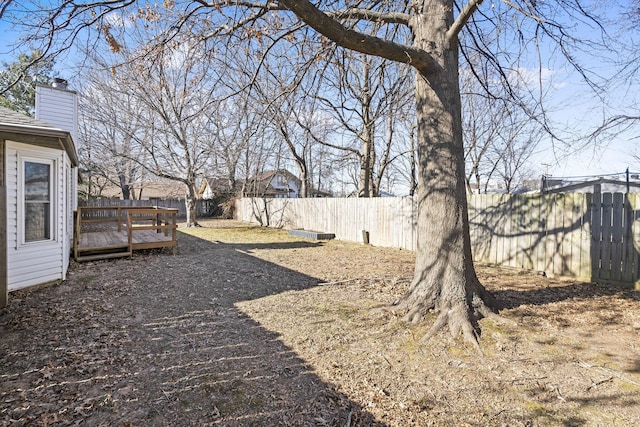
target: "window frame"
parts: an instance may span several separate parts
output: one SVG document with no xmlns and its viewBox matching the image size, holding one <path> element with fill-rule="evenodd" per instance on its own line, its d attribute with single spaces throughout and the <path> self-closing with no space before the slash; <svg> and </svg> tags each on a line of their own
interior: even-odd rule
<svg viewBox="0 0 640 427">
<path fill-rule="evenodd" d="M 57 185 L 57 166 L 58 158 L 53 154 L 49 156 L 45 153 L 18 153 L 17 210 L 17 219 L 18 231 L 17 241 L 18 247 L 25 247 L 46 244 L 58 241 L 57 228 L 57 200 L 58 196 Z M 26 204 L 27 204 L 25 192 L 26 166 L 27 163 L 34 163 L 48 165 L 50 169 L 49 184 L 49 238 L 27 241 L 26 238 Z"/>
</svg>

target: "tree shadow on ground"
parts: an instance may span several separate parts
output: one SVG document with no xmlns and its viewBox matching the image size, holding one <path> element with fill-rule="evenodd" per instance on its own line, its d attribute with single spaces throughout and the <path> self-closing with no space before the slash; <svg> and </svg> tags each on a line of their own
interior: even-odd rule
<svg viewBox="0 0 640 427">
<path fill-rule="evenodd" d="M 319 247 L 323 245 L 323 242 L 296 241 L 280 242 L 258 243 L 234 243 L 232 244 L 219 241 L 214 241 L 212 243 L 225 245 L 246 253 L 250 253 L 254 250 L 267 249 L 297 249 L 313 247 Z"/>
<path fill-rule="evenodd" d="M 552 323 L 560 328 L 576 326 L 576 317 L 588 313 L 592 327 L 581 327 L 578 335 L 574 335 L 574 340 L 565 341 L 559 340 L 557 336 L 543 334 L 535 338 L 528 338 L 540 344 L 566 347 L 570 355 L 586 349 L 586 345 L 580 338 L 590 339 L 592 344 L 597 343 L 599 334 L 623 334 L 622 330 L 632 331 L 629 319 L 624 310 L 617 310 L 617 304 L 625 304 L 620 301 L 640 302 L 640 292 L 614 285 L 593 283 L 573 283 L 528 289 L 505 289 L 491 290 L 505 310 L 514 310 L 506 315 L 512 318 L 519 318 L 518 322 L 533 330 L 544 331 L 545 324 Z M 600 355 L 608 360 L 614 360 L 618 370 L 630 373 L 640 373 L 640 360 L 628 357 L 620 358 L 614 347 L 605 347 L 598 349 Z M 531 306 L 544 306 L 544 315 L 540 317 L 539 310 L 531 310 Z M 587 402 L 596 402 L 596 399 L 588 398 Z M 604 374 L 608 373 L 607 368 L 603 366 Z M 614 369 L 610 378 L 615 378 Z M 610 397 L 611 401 L 615 401 L 617 397 Z"/>
<path fill-rule="evenodd" d="M 640 373 L 640 360 L 636 360 L 635 362 L 634 360 L 633 366 L 632 368 L 628 370 L 628 372 L 635 373 Z"/>
<path fill-rule="evenodd" d="M 503 309 L 511 309 L 516 308 L 522 305 L 545 305 L 561 301 L 601 297 L 617 297 L 636 301 L 640 301 L 640 292 L 614 285 L 591 283 L 572 283 L 567 285 L 521 290 L 523 289 L 504 289 L 492 290 L 492 294 L 496 297 L 501 304 Z"/>
<path fill-rule="evenodd" d="M 292 349 L 281 342 L 277 333 L 267 330 L 236 307 L 236 303 L 279 293 L 307 289 L 317 285 L 320 280 L 247 255 L 249 250 L 273 245 L 216 243 L 179 233 L 179 255 L 157 254 L 137 254 L 135 258 L 75 265 L 67 281 L 60 285 L 14 293 L 7 311 L 0 318 L 0 423 L 30 424 L 141 425 L 186 426 L 190 425 L 261 426 L 287 425 L 362 426 L 384 425 L 332 385 L 325 382 Z M 317 244 L 297 241 L 275 245 L 293 248 Z"/>
</svg>

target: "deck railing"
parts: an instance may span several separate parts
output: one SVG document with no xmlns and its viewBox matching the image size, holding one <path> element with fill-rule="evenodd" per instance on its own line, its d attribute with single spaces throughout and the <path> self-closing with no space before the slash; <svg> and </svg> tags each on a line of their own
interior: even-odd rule
<svg viewBox="0 0 640 427">
<path fill-rule="evenodd" d="M 74 258 L 79 260 L 79 252 L 84 250 L 98 253 L 101 248 L 108 251 L 109 247 L 99 248 L 82 248 L 80 244 L 82 233 L 97 233 L 117 230 L 118 233 L 122 233 L 126 230 L 126 240 L 128 244 L 128 251 L 129 255 L 136 249 L 145 249 L 165 247 L 172 247 L 175 253 L 177 245 L 177 219 L 178 209 L 153 206 L 138 207 L 124 206 L 86 206 L 78 208 L 75 213 L 74 240 Z M 164 234 L 165 239 L 148 239 L 143 235 L 153 231 Z"/>
<path fill-rule="evenodd" d="M 132 249 L 146 249 L 160 247 L 174 247 L 177 240 L 177 224 L 176 222 L 178 210 L 172 209 L 153 207 L 147 208 L 139 208 L 129 209 L 127 213 L 127 226 L 128 240 L 129 244 Z M 168 237 L 170 232 L 172 238 L 170 242 L 140 242 L 134 244 L 133 237 L 133 233 L 151 229 Z M 151 221 L 149 225 L 145 224 L 144 221 Z M 165 244 L 173 241 L 173 245 Z"/>
</svg>

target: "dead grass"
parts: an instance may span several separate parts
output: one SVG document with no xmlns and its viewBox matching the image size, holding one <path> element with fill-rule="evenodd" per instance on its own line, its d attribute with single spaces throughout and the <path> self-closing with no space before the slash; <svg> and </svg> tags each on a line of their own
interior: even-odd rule
<svg viewBox="0 0 640 427">
<path fill-rule="evenodd" d="M 508 307 L 501 314 L 514 323 L 481 320 L 483 357 L 457 340 L 442 333 L 426 343 L 419 342 L 433 318 L 414 327 L 380 308 L 396 300 L 406 289 L 413 273 L 414 253 L 335 241 L 318 242 L 291 237 L 284 231 L 263 229 L 226 221 L 207 221 L 202 228 L 184 229 L 179 238 L 179 256 L 151 252 L 126 260 L 75 265 L 68 281 L 55 287 L 11 293 L 9 308 L 0 315 L 0 421 L 7 425 L 262 425 L 410 426 L 447 425 L 493 426 L 497 425 L 558 426 L 640 425 L 640 292 L 606 286 L 557 280 L 505 269 L 478 267 L 481 280 Z"/>
</svg>

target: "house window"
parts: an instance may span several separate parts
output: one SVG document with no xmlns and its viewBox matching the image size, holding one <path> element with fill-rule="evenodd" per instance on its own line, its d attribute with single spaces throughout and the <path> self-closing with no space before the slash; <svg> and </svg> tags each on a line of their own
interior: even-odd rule
<svg viewBox="0 0 640 427">
<path fill-rule="evenodd" d="M 24 241 L 25 243 L 52 239 L 53 233 L 52 227 L 53 221 L 53 199 L 52 201 L 53 164 L 53 160 L 24 160 L 23 165 L 23 190 L 24 208 L 23 212 L 24 224 Z"/>
</svg>

